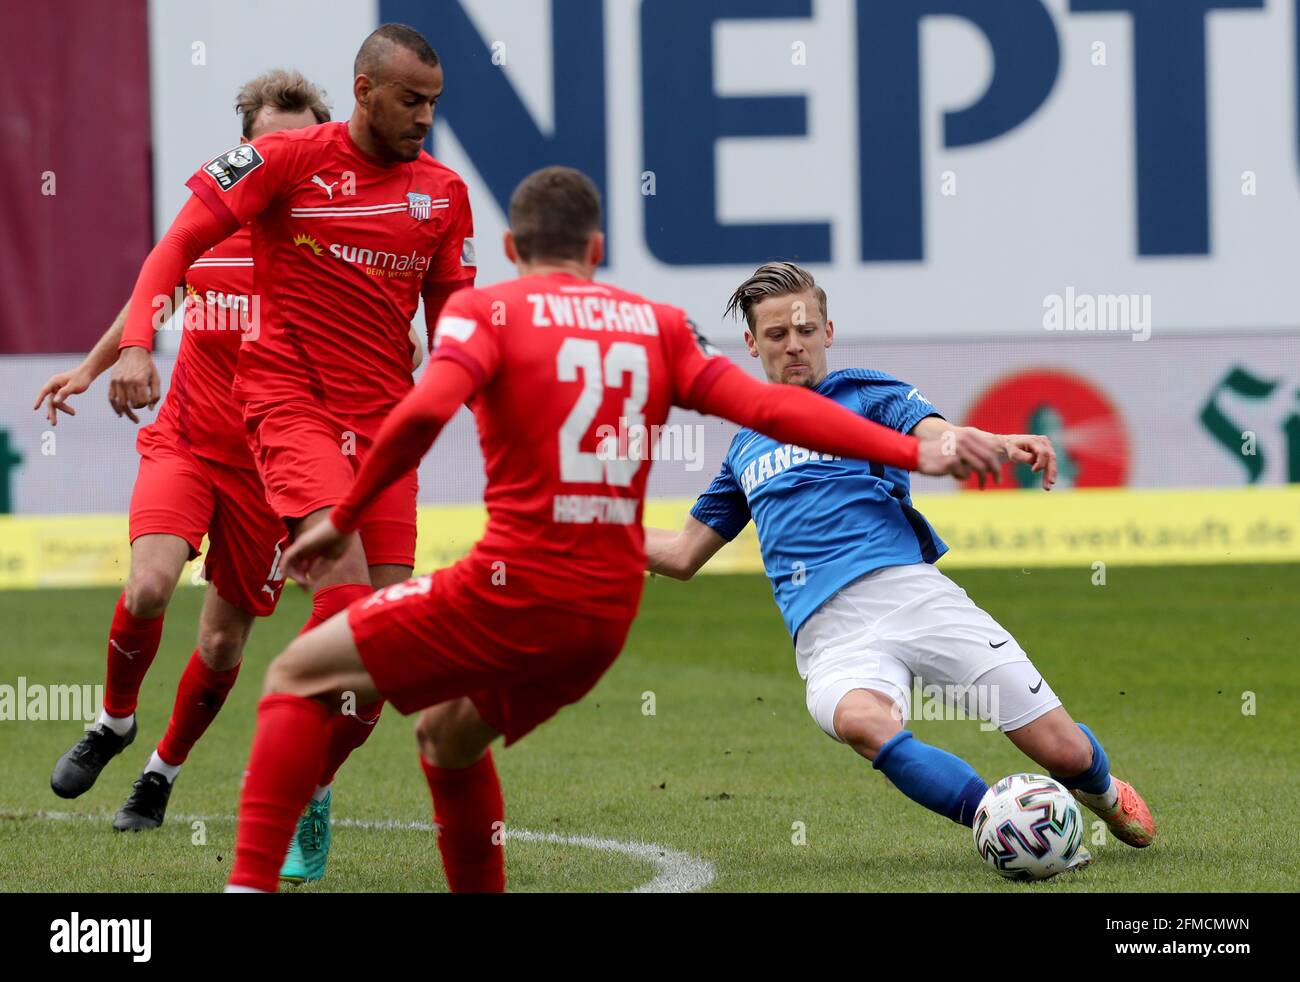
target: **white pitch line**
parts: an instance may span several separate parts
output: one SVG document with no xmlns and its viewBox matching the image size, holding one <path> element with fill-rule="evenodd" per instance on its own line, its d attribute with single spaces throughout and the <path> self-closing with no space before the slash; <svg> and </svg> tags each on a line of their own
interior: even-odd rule
<svg viewBox="0 0 1300 982">
<path fill-rule="evenodd" d="M 683 893 L 699 891 L 711 885 L 716 875 L 715 867 L 708 861 L 652 843 L 626 842 L 610 838 L 590 836 L 573 836 L 506 827 L 505 839 L 527 842 L 541 842 L 622 854 L 649 863 L 657 872 L 653 879 L 633 889 L 633 893 Z M 333 820 L 331 824 L 336 827 L 366 830 L 402 830 L 435 832 L 433 823 L 395 820 L 363 820 L 346 818 Z M 59 811 L 41 810 L 33 813 L 0 813 L 0 817 L 64 821 L 111 821 L 111 816 Z M 175 814 L 168 816 L 175 821 L 187 824 L 195 821 L 235 823 L 235 817 L 185 814 Z"/>
</svg>

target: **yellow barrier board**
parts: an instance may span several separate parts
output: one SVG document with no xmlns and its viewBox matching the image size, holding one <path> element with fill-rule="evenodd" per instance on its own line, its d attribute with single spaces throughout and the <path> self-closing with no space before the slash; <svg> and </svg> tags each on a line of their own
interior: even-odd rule
<svg viewBox="0 0 1300 982">
<path fill-rule="evenodd" d="M 1021 491 L 943 494 L 918 497 L 916 504 L 951 548 L 941 564 L 946 568 L 1090 566 L 1093 562 L 1134 565 L 1300 562 L 1300 485 L 1275 487 L 1184 490 L 1093 489 L 1061 492 Z M 126 516 L 117 515 L 0 516 L 0 589 L 122 585 L 129 567 Z M 444 567 L 464 555 L 485 529 L 486 513 L 481 505 L 421 506 L 416 570 Z M 754 572 L 763 570 L 757 540 L 752 524 L 705 567 L 712 573 Z M 676 529 L 681 526 L 694 500 L 657 500 L 646 504 L 646 524 Z M 200 560 L 186 568 L 181 582 L 198 585 Z"/>
</svg>

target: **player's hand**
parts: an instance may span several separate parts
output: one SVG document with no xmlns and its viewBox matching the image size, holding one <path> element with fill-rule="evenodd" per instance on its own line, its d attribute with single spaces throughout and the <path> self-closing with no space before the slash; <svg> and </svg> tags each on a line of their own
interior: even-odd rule
<svg viewBox="0 0 1300 982">
<path fill-rule="evenodd" d="M 1030 464 L 1032 473 L 1042 473 L 1042 487 L 1049 492 L 1057 481 L 1057 463 L 1055 450 L 1049 437 L 1042 435 L 1019 434 L 1001 436 L 1004 454 L 1013 462 Z"/>
<path fill-rule="evenodd" d="M 337 529 L 328 517 L 317 523 L 296 538 L 282 557 L 282 564 L 285 575 L 304 588 L 309 587 L 310 576 L 315 573 L 323 572 L 331 563 L 344 555 L 354 533 L 344 534 Z"/>
<path fill-rule="evenodd" d="M 75 416 L 77 411 L 65 402 L 70 396 L 85 392 L 93 381 L 93 376 L 83 364 L 72 370 L 58 373 L 51 377 L 42 387 L 34 404 L 34 410 L 39 410 L 43 402 L 48 398 L 46 409 L 46 417 L 52 427 L 57 425 L 57 413 L 62 412 Z"/>
<path fill-rule="evenodd" d="M 408 335 L 411 347 L 412 369 L 412 373 L 419 368 L 424 359 L 424 346 L 418 333 L 413 326 Z"/>
<path fill-rule="evenodd" d="M 111 373 L 108 396 L 110 404 L 118 416 L 126 416 L 137 424 L 139 420 L 132 410 L 146 407 L 153 408 L 160 399 L 160 378 L 149 351 L 141 347 L 129 347 L 122 350 Z"/>
<path fill-rule="evenodd" d="M 990 477 L 995 484 L 999 478 L 1003 447 L 999 438 L 974 428 L 954 428 L 946 431 L 935 437 L 919 440 L 918 471 L 931 476 L 951 476 L 962 481 L 972 473 L 977 473 L 981 489 Z"/>
</svg>

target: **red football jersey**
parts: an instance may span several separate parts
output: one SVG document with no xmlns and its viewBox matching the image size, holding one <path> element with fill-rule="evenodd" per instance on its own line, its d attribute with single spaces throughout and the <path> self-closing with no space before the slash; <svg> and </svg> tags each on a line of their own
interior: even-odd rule
<svg viewBox="0 0 1300 982">
<path fill-rule="evenodd" d="M 182 337 L 169 388 L 155 422 L 147 429 L 151 435 L 188 448 L 195 455 L 233 466 L 254 469 L 255 464 L 247 444 L 240 407 L 231 391 L 242 338 L 256 341 L 260 310 L 253 291 L 254 271 L 250 231 L 244 227 L 199 258 L 186 273 Z"/>
<path fill-rule="evenodd" d="M 522 278 L 483 289 L 460 291 L 448 301 L 437 323 L 433 358 L 453 358 L 482 385 L 470 404 L 478 425 L 487 478 L 484 500 L 489 516 L 486 534 L 456 569 L 465 586 L 502 605 L 558 605 L 593 616 L 626 618 L 636 613 L 644 577 L 644 533 L 641 520 L 653 446 L 672 404 L 688 405 L 692 388 L 712 366 L 724 369 L 727 360 L 706 354 L 683 311 L 614 287 L 564 273 Z"/>
<path fill-rule="evenodd" d="M 472 219 L 466 186 L 457 174 L 424 152 L 414 162 L 385 165 L 366 155 L 353 143 L 345 123 L 337 122 L 269 134 L 216 157 L 190 178 L 186 185 L 233 228 L 252 223 L 255 291 L 260 300 L 260 337 L 242 346 L 233 390 L 242 401 L 309 398 L 349 416 L 389 410 L 411 387 L 409 331 L 423 285 L 471 280 L 475 272 Z"/>
</svg>

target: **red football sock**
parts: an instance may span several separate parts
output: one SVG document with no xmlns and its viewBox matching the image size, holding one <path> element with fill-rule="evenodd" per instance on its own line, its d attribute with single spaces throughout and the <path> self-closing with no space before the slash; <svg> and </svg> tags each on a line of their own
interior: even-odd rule
<svg viewBox="0 0 1300 982">
<path fill-rule="evenodd" d="M 173 710 L 166 733 L 156 749 L 161 759 L 171 765 L 180 765 L 184 763 L 193 747 L 215 718 L 235 682 L 239 672 L 239 664 L 228 670 L 218 671 L 207 665 L 196 649 L 192 654 L 179 682 Z"/>
<path fill-rule="evenodd" d="M 439 768 L 419 757 L 433 798 L 435 823 L 438 829 L 437 841 L 451 893 L 499 893 L 505 891 L 504 851 L 501 842 L 504 829 L 504 801 L 490 750 L 478 762 L 465 769 Z"/>
<path fill-rule="evenodd" d="M 228 884 L 272 892 L 278 887 L 278 876 L 300 815 L 312 795 L 314 778 L 319 773 L 324 751 L 327 722 L 331 715 L 327 707 L 313 700 L 287 694 L 271 694 L 260 701 L 255 735 L 241 794 L 236 837 L 236 854 Z"/>
<path fill-rule="evenodd" d="M 353 751 L 362 745 L 374 730 L 384 704 L 383 699 L 356 708 L 356 715 L 342 714 L 334 717 L 329 724 L 325 763 L 317 784 L 322 787 L 332 784 L 337 771 Z"/>
<path fill-rule="evenodd" d="M 126 608 L 124 593 L 117 600 L 111 625 L 107 653 L 107 667 L 103 709 L 109 716 L 126 718 L 135 712 L 142 682 L 157 653 L 163 628 L 163 615 L 149 619 L 137 618 Z"/>
<path fill-rule="evenodd" d="M 380 701 L 357 708 L 356 717 L 340 715 L 331 719 L 324 767 L 317 783 L 322 787 L 332 783 L 336 772 L 352 751 L 365 742 L 377 721 L 383 703 Z M 313 598 L 312 614 L 302 629 L 300 635 L 323 623 L 358 599 L 369 596 L 374 588 L 365 584 L 341 584 L 323 588 L 316 592 Z"/>
<path fill-rule="evenodd" d="M 345 609 L 354 601 L 368 596 L 374 591 L 370 585 L 349 583 L 329 586 L 316 591 L 313 597 L 312 613 L 300 631 L 300 636 L 328 620 L 337 613 Z"/>
</svg>

